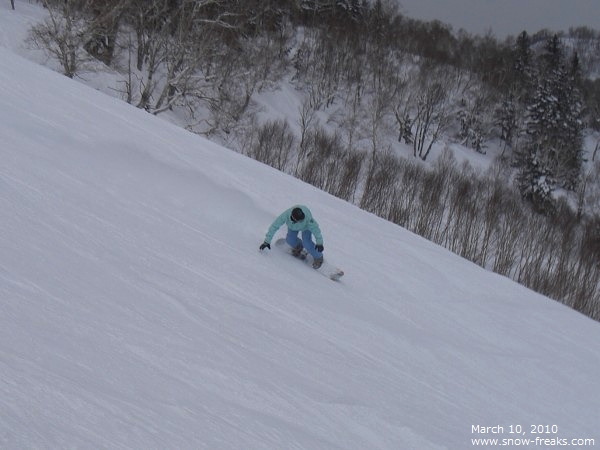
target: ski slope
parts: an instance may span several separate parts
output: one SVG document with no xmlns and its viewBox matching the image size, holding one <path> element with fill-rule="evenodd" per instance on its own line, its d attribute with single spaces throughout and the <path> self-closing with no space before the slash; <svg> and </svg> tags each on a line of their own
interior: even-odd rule
<svg viewBox="0 0 600 450">
<path fill-rule="evenodd" d="M 557 425 L 559 438 L 594 438 L 600 445 L 600 325 L 548 299 L 474 265 L 410 233 L 301 182 L 28 61 L 0 47 L 0 448 L 5 449 L 465 449 L 472 448 L 473 426 L 504 426 L 505 434 L 486 437 L 514 438 L 507 427 L 520 424 L 530 437 L 530 425 Z M 339 284 L 326 279 L 279 251 L 261 253 L 257 250 L 271 221 L 285 208 L 300 202 L 310 206 L 324 233 L 325 257 L 347 272 Z"/>
</svg>

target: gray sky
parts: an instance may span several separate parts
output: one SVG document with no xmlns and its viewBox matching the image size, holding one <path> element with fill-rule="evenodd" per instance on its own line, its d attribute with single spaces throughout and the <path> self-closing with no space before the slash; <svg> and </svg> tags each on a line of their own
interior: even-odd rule
<svg viewBox="0 0 600 450">
<path fill-rule="evenodd" d="M 418 19 L 429 20 L 436 19 L 451 25 L 456 32 L 461 28 L 475 34 L 483 34 L 490 29 L 501 40 L 509 34 L 516 35 L 525 30 L 531 34 L 543 28 L 547 28 L 553 31 L 568 31 L 569 27 L 585 25 L 596 30 L 600 31 L 600 0 L 398 0 L 401 12 L 406 16 Z"/>
</svg>

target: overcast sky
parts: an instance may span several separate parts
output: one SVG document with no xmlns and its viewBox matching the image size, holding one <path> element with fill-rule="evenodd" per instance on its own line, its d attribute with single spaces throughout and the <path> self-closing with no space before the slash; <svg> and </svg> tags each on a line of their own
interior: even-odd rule
<svg viewBox="0 0 600 450">
<path fill-rule="evenodd" d="M 568 31 L 569 27 L 585 25 L 596 30 L 600 31 L 600 0 L 398 0 L 401 6 L 400 10 L 406 16 L 418 19 L 429 20 L 435 19 L 450 24 L 456 32 L 461 28 L 475 34 L 483 34 L 490 29 L 500 40 L 510 34 L 516 35 L 525 30 L 530 34 L 545 28 L 555 31 Z"/>
</svg>

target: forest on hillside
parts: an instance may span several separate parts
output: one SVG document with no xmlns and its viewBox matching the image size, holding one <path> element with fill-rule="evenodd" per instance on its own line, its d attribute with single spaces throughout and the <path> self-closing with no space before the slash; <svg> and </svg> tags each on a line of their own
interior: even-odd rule
<svg viewBox="0 0 600 450">
<path fill-rule="evenodd" d="M 66 76 L 74 77 L 103 65 L 120 74 L 119 95 L 126 101 L 153 114 L 176 112 L 190 130 L 225 142 L 234 149 L 299 178 L 434 241 L 488 269 L 512 278 L 593 318 L 600 319 L 600 167 L 595 150 L 586 152 L 585 139 L 600 130 L 600 32 L 584 27 L 558 33 L 542 30 L 532 35 L 525 33 L 499 41 L 491 35 L 474 36 L 438 22 L 423 22 L 403 16 L 392 0 L 41 0 L 49 13 L 48 19 L 32 28 L 28 42 L 52 55 Z M 277 89 L 284 79 L 292 84 L 304 99 L 294 124 L 280 118 L 261 122 L 253 97 L 262 92 Z M 483 154 L 493 146 L 501 149 L 485 174 L 457 161 L 448 147 L 433 160 L 432 150 L 451 141 Z M 411 149 L 411 158 L 394 151 L 399 143 Z M 326 124 L 317 119 L 325 111 L 329 118 Z"/>
</svg>

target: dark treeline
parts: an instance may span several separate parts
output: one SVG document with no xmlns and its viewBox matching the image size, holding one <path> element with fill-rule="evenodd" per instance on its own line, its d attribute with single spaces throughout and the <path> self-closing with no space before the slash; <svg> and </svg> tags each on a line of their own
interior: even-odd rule
<svg viewBox="0 0 600 450">
<path fill-rule="evenodd" d="M 403 17 L 393 0 L 43 0 L 51 15 L 47 21 L 32 28 L 30 40 L 56 59 L 66 76 L 74 77 L 103 63 L 122 74 L 119 90 L 124 100 L 155 115 L 171 109 L 186 117 L 188 129 L 221 139 L 243 153 L 278 168 L 420 234 L 473 261 L 554 298 L 600 320 L 599 273 L 600 228 L 597 172 L 594 156 L 584 152 L 585 132 L 600 130 L 600 84 L 593 76 L 600 71 L 600 33 L 587 28 L 570 29 L 566 34 L 544 30 L 499 41 L 492 36 L 474 36 L 437 22 L 424 22 Z M 291 82 L 303 99 L 295 124 L 280 120 L 260 123 L 252 97 L 261 90 L 274 89 L 285 79 Z M 432 165 L 424 164 L 443 141 L 459 143 L 483 154 L 490 145 L 500 146 L 503 152 L 490 173 L 480 174 L 456 164 L 448 151 Z M 411 149 L 413 161 L 393 154 L 399 142 Z M 325 113 L 329 119 L 325 125 L 320 120 Z"/>
</svg>

